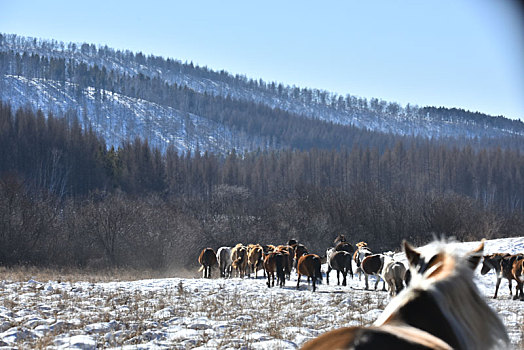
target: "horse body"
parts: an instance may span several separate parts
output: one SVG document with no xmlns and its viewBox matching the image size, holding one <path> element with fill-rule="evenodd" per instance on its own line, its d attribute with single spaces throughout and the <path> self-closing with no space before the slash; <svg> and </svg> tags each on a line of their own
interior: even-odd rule
<svg viewBox="0 0 524 350">
<path fill-rule="evenodd" d="M 356 271 L 354 272 L 359 274 L 359 282 L 361 279 L 362 273 L 364 273 L 365 281 L 365 288 L 367 289 L 369 288 L 368 281 L 368 275 L 362 270 L 361 265 L 362 262 L 364 258 L 372 254 L 371 250 L 367 247 L 367 243 L 363 242 L 360 242 L 356 244 L 357 248 L 354 253 L 353 255 L 353 259 L 357 267 Z"/>
<path fill-rule="evenodd" d="M 497 280 L 496 283 L 495 293 L 493 297 L 496 300 L 501 281 L 503 277 L 507 278 L 508 280 L 510 295 L 512 295 L 512 290 L 511 273 L 507 271 L 508 273 L 504 274 L 501 267 L 501 263 L 504 258 L 511 255 L 507 253 L 494 253 L 489 255 L 485 255 L 483 258 L 483 262 L 481 270 L 481 274 L 484 275 L 488 273 L 491 269 L 495 270 Z"/>
<path fill-rule="evenodd" d="M 277 284 L 281 287 L 283 287 L 285 283 L 285 273 L 284 266 L 286 258 L 283 253 L 279 252 L 271 252 L 265 256 L 263 264 L 265 270 L 267 275 L 268 280 L 267 284 L 269 288 L 270 287 L 275 285 L 275 272 L 277 277 Z"/>
<path fill-rule="evenodd" d="M 524 302 L 524 293 L 523 289 L 524 281 L 524 258 L 514 261 L 512 269 L 512 275 L 515 280 L 516 280 L 517 284 L 516 291 L 514 299 L 519 299 Z"/>
<path fill-rule="evenodd" d="M 300 280 L 302 275 L 304 275 L 312 279 L 313 293 L 316 289 L 316 283 L 317 279 L 322 280 L 321 268 L 321 264 L 320 257 L 315 254 L 306 254 L 301 257 L 298 261 L 297 266 L 297 272 L 298 276 L 297 281 L 297 289 L 299 289 Z"/>
<path fill-rule="evenodd" d="M 231 277 L 232 272 L 231 269 L 232 269 L 231 262 L 232 264 L 231 257 L 231 247 L 220 247 L 217 251 L 217 258 L 220 271 L 220 276 L 226 278 Z"/>
<path fill-rule="evenodd" d="M 500 261 L 502 275 L 507 278 L 509 277 L 509 282 L 511 287 L 511 280 L 515 280 L 517 283 L 515 295 L 512 299 L 519 299 L 524 300 L 524 296 L 522 292 L 523 287 L 524 275 L 522 275 L 522 262 L 524 259 L 524 254 L 507 255 Z"/>
<path fill-rule="evenodd" d="M 215 253 L 213 249 L 211 248 L 206 248 L 201 251 L 201 252 L 199 256 L 198 261 L 201 265 L 201 267 L 199 271 L 203 271 L 203 278 L 211 278 L 211 268 L 215 265 L 217 264 L 217 258 Z"/>
<path fill-rule="evenodd" d="M 326 279 L 328 285 L 329 283 L 329 275 L 332 269 L 337 271 L 337 285 L 340 285 L 340 278 L 339 276 L 342 272 L 343 280 L 342 285 L 346 287 L 347 283 L 346 281 L 348 271 L 353 279 L 352 262 L 352 256 L 349 252 L 345 251 L 336 251 L 335 248 L 331 248 L 326 251 L 327 260 L 328 268 L 327 266 Z"/>
<path fill-rule="evenodd" d="M 460 255 L 442 242 L 437 242 L 421 249 L 415 249 L 405 242 L 404 247 L 412 277 L 410 285 L 392 300 L 371 327 L 358 327 L 344 328 L 326 333 L 306 344 L 303 349 L 337 348 L 354 349 L 377 349 L 381 348 L 394 349 L 508 349 L 509 339 L 503 324 L 496 314 L 488 305 L 476 287 L 473 278 L 473 272 L 480 261 L 484 244 L 464 256 Z"/>
<path fill-rule="evenodd" d="M 247 248 L 240 243 L 231 249 L 231 253 L 232 267 L 237 273 L 237 277 L 243 278 L 246 272 L 247 262 Z"/>
<path fill-rule="evenodd" d="M 259 269 L 263 269 L 263 251 L 262 247 L 258 244 L 254 245 L 250 245 L 248 248 L 248 264 L 250 268 L 255 274 L 255 278 L 257 278 L 258 271 Z"/>
</svg>

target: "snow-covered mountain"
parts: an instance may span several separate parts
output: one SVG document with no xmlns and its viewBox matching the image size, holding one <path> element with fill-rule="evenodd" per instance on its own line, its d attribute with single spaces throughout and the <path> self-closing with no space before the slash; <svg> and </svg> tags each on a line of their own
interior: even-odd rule
<svg viewBox="0 0 524 350">
<path fill-rule="evenodd" d="M 400 135 L 419 135 L 429 137 L 483 137 L 524 136 L 524 123 L 518 121 L 455 109 L 409 106 L 403 106 L 374 98 L 369 100 L 351 95 L 341 96 L 326 91 L 289 86 L 250 79 L 239 75 L 234 76 L 224 71 L 218 72 L 169 59 L 92 45 L 49 41 L 13 35 L 0 35 L 0 100 L 9 102 L 14 108 L 29 106 L 58 114 L 74 110 L 84 123 L 89 123 L 108 140 L 108 144 L 117 144 L 124 139 L 139 137 L 148 138 L 152 144 L 164 148 L 170 144 L 181 150 L 198 148 L 220 152 L 233 148 L 245 150 L 270 147 L 287 147 L 282 140 L 276 142 L 271 135 L 251 131 L 247 133 L 244 127 L 217 120 L 216 115 L 221 111 L 203 112 L 189 101 L 186 105 L 174 104 L 164 88 L 157 95 L 166 95 L 154 100 L 146 95 L 142 86 L 150 86 L 152 80 L 156 85 L 175 86 L 203 98 L 209 96 L 258 105 L 288 112 L 294 116 Z M 248 112 L 244 114 L 243 119 L 251 118 Z"/>
</svg>

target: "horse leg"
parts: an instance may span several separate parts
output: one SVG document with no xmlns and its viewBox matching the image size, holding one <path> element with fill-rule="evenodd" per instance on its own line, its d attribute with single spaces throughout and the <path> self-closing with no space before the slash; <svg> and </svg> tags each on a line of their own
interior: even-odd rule
<svg viewBox="0 0 524 350">
<path fill-rule="evenodd" d="M 345 268 L 342 272 L 343 277 L 343 281 L 342 285 L 345 286 L 347 285 L 347 281 L 346 279 L 347 275 L 347 271 Z"/>
<path fill-rule="evenodd" d="M 497 277 L 496 287 L 495 292 L 493 299 L 496 299 L 497 297 L 497 295 L 499 287 L 501 281 L 501 277 Z M 511 288 L 510 290 L 510 296 L 511 294 Z"/>
<path fill-rule="evenodd" d="M 316 290 L 316 277 L 312 277 L 312 280 L 313 292 L 317 291 Z"/>
<path fill-rule="evenodd" d="M 512 279 L 508 279 L 508 283 L 510 292 L 510 297 L 512 294 Z M 519 288 L 518 287 L 518 283 L 517 286 L 516 288 Z M 516 293 L 517 293 L 517 289 L 516 289 Z"/>
<path fill-rule="evenodd" d="M 377 275 L 374 276 L 376 277 L 374 289 L 377 290 L 378 285 L 380 281 L 380 277 Z"/>
<path fill-rule="evenodd" d="M 298 273 L 297 283 L 297 287 L 296 287 L 298 291 L 300 282 L 301 276 L 301 275 L 302 274 Z"/>
<path fill-rule="evenodd" d="M 331 271 L 332 270 L 330 266 L 329 267 L 329 263 L 328 266 L 326 274 L 327 284 L 328 286 L 329 284 L 329 274 Z"/>
<path fill-rule="evenodd" d="M 337 268 L 337 285 L 340 285 L 340 272 Z"/>
<path fill-rule="evenodd" d="M 368 290 L 369 288 L 368 280 L 368 276 L 364 271 L 365 283 L 365 289 Z"/>
</svg>

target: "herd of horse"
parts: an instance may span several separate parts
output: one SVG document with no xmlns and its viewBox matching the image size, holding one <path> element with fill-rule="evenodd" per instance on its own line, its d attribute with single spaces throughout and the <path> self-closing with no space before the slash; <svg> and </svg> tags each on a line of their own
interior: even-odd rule
<svg viewBox="0 0 524 350">
<path fill-rule="evenodd" d="M 262 270 L 267 279 L 267 287 L 275 286 L 275 278 L 279 287 L 284 287 L 286 278 L 290 278 L 291 271 L 295 269 L 298 275 L 297 284 L 297 290 L 300 284 L 301 276 L 306 276 L 309 284 L 312 280 L 312 288 L 315 292 L 317 282 L 322 280 L 321 264 L 327 263 L 326 279 L 328 284 L 331 271 L 335 270 L 337 274 L 337 283 L 346 286 L 348 273 L 353 279 L 353 263 L 357 268 L 355 273 L 359 275 L 359 279 L 364 276 L 366 289 L 369 289 L 368 276 L 372 275 L 377 277 L 375 285 L 376 290 L 379 281 L 383 280 L 383 290 L 387 288 L 392 296 L 400 292 L 405 285 L 409 275 L 403 263 L 393 258 L 393 253 L 373 254 L 365 242 L 356 243 L 356 249 L 347 241 L 344 235 L 340 235 L 334 241 L 335 245 L 327 250 L 324 256 L 309 253 L 307 248 L 293 239 L 289 240 L 286 245 L 270 245 L 250 244 L 246 246 L 240 243 L 233 247 L 220 247 L 216 252 L 211 248 L 206 248 L 202 250 L 198 259 L 205 278 L 211 278 L 211 268 L 218 266 L 222 278 L 249 276 L 253 272 L 258 279 L 258 271 Z"/>
<path fill-rule="evenodd" d="M 338 284 L 347 285 L 347 273 L 353 278 L 353 262 L 356 267 L 355 273 L 366 278 L 366 289 L 368 289 L 368 274 L 377 276 L 375 288 L 382 279 L 383 289 L 387 287 L 392 298 L 382 313 L 372 325 L 340 328 L 323 334 L 305 344 L 302 349 L 503 349 L 507 349 L 509 345 L 508 334 L 500 318 L 489 306 L 474 283 L 474 271 L 482 260 L 481 275 L 493 269 L 497 272 L 497 281 L 494 298 L 496 299 L 501 278 L 508 278 L 511 295 L 513 280 L 517 283 L 514 299 L 524 300 L 523 288 L 524 278 L 524 254 L 511 255 L 498 253 L 483 256 L 484 240 L 477 249 L 462 255 L 454 246 L 444 241 L 436 241 L 418 249 L 403 241 L 403 249 L 407 259 L 407 266 L 395 260 L 392 253 L 373 254 L 365 242 L 358 242 L 355 248 L 340 234 L 335 241 L 335 246 L 327 250 L 325 256 L 310 254 L 305 246 L 291 239 L 286 245 L 244 245 L 238 244 L 234 247 L 221 247 L 216 253 L 210 248 L 203 249 L 198 259 L 205 277 L 210 278 L 210 267 L 219 265 L 221 277 L 245 276 L 262 269 L 267 277 L 267 287 L 274 286 L 276 273 L 277 285 L 282 286 L 294 267 L 298 275 L 297 290 L 303 274 L 313 281 L 313 292 L 317 279 L 322 279 L 321 264 L 327 263 L 326 279 L 329 285 L 329 273 L 336 269 Z"/>
</svg>

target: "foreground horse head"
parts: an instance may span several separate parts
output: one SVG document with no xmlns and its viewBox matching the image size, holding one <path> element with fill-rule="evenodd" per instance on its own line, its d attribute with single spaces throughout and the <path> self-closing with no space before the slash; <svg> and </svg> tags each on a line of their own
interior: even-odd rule
<svg viewBox="0 0 524 350">
<path fill-rule="evenodd" d="M 304 349 L 387 349 L 504 349 L 509 347 L 509 339 L 503 324 L 496 314 L 487 304 L 473 282 L 473 272 L 482 257 L 483 243 L 476 249 L 462 256 L 443 242 L 435 242 L 420 249 L 416 249 L 404 242 L 404 248 L 412 276 L 410 286 L 392 300 L 371 327 L 348 327 L 329 332 L 305 344 Z"/>
<path fill-rule="evenodd" d="M 206 248 L 201 251 L 201 252 L 199 256 L 198 261 L 201 265 L 201 267 L 198 271 L 203 271 L 203 278 L 211 278 L 211 268 L 217 264 L 217 258 L 215 253 L 213 249 L 211 248 Z"/>
</svg>

